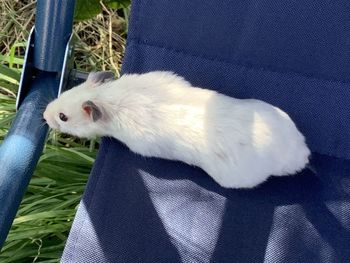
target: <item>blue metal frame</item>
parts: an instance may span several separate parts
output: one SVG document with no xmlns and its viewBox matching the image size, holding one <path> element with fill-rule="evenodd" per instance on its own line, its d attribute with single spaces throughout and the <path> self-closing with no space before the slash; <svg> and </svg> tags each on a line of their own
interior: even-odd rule
<svg viewBox="0 0 350 263">
<path fill-rule="evenodd" d="M 67 43 L 71 35 L 75 2 L 74 0 L 38 0 L 33 43 L 29 44 L 29 48 L 33 48 L 33 54 L 27 57 L 27 62 L 25 66 L 28 77 L 23 77 L 23 86 L 25 91 L 22 95 L 23 99 L 19 104 L 18 112 L 10 130 L 0 148 L 0 249 L 3 244 L 7 235 L 40 155 L 43 149 L 48 128 L 43 122 L 42 115 L 46 105 L 49 101 L 56 97 L 60 86 L 64 58 L 65 56 Z"/>
</svg>

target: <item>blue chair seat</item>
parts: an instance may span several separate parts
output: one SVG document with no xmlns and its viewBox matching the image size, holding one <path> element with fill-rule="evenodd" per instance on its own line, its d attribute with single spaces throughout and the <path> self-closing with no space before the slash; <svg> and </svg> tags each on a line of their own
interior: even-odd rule
<svg viewBox="0 0 350 263">
<path fill-rule="evenodd" d="M 139 156 L 129 151 L 125 146 L 113 139 L 104 138 L 62 257 L 62 262 L 226 262 L 347 262 L 350 258 L 350 103 L 350 51 L 349 46 L 350 2 L 345 0 L 335 1 L 240 1 L 180 0 L 148 1 L 134 0 L 123 69 L 124 73 L 157 70 L 172 70 L 187 78 L 192 84 L 216 90 L 230 96 L 262 99 L 279 107 L 289 113 L 305 136 L 308 144 L 313 151 L 312 164 L 315 168 L 316 174 L 306 169 L 296 176 L 272 178 L 257 188 L 248 190 L 223 189 L 200 169 L 177 162 Z"/>
<path fill-rule="evenodd" d="M 114 140 L 105 138 L 71 231 L 62 262 L 240 262 L 308 262 L 347 262 L 350 257 L 350 231 L 349 227 L 350 213 L 349 199 L 350 195 L 349 184 L 350 162 L 325 155 L 314 155 L 313 162 L 317 175 L 308 170 L 294 176 L 273 178 L 254 190 L 230 190 L 222 188 L 203 172 L 199 169 L 177 162 L 142 157 L 131 152 L 125 146 Z"/>
</svg>

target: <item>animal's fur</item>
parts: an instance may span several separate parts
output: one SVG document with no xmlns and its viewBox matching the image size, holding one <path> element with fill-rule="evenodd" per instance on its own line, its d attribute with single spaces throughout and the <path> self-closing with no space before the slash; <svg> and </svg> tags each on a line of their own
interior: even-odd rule
<svg viewBox="0 0 350 263">
<path fill-rule="evenodd" d="M 229 97 L 211 90 L 194 87 L 183 78 L 170 72 L 149 72 L 151 73 L 125 75 L 116 81 L 102 82 L 97 86 L 92 77 L 83 84 L 63 93 L 59 98 L 49 104 L 44 115 L 50 127 L 81 137 L 111 136 L 123 142 L 133 151 L 142 155 L 177 160 L 200 167 L 222 186 L 232 188 L 250 188 L 262 183 L 271 175 L 279 176 L 293 174 L 305 167 L 310 153 L 303 136 L 286 113 L 279 109 L 262 101 L 252 99 L 242 100 Z M 102 117 L 95 121 L 81 108 L 85 101 L 92 101 L 102 113 Z M 69 118 L 67 122 L 61 121 L 58 116 L 61 111 Z"/>
</svg>

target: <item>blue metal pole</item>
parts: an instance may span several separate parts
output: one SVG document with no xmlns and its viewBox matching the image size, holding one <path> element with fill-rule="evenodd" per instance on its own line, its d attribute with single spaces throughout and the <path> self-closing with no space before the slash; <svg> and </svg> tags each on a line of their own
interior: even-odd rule
<svg viewBox="0 0 350 263">
<path fill-rule="evenodd" d="M 75 0 L 38 0 L 37 5 L 35 27 L 34 65 L 35 67 L 41 70 L 53 72 L 59 72 L 62 67 L 63 59 L 66 45 L 72 31 Z"/>
<path fill-rule="evenodd" d="M 11 128 L 0 148 L 0 248 L 2 247 L 29 182 L 41 153 L 43 149 L 48 128 L 43 123 L 42 115 L 45 108 L 46 104 L 56 96 L 59 86 L 60 75 L 66 44 L 72 29 L 72 23 L 75 1 L 73 0 L 38 0 L 37 4 L 36 31 L 35 31 L 32 78 L 26 82 L 28 93 L 21 104 Z"/>
</svg>

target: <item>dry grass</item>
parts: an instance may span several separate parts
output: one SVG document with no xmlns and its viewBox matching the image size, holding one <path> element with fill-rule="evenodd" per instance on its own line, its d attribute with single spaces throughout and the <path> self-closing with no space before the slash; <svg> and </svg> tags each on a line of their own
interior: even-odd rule
<svg viewBox="0 0 350 263">
<path fill-rule="evenodd" d="M 34 25 L 35 9 L 35 5 L 36 1 L 28 0 L 18 1 L 2 0 L 0 3 L 0 28 L 2 29 L 0 35 L 0 54 L 7 54 L 15 43 L 23 42 L 27 39 L 30 28 Z"/>
<path fill-rule="evenodd" d="M 89 71 L 94 70 L 113 70 L 118 76 L 123 55 L 125 42 L 123 36 L 125 33 L 125 28 L 126 24 L 124 18 L 120 17 L 116 11 L 109 9 L 104 6 L 103 13 L 92 19 L 87 21 L 79 22 L 74 24 L 74 33 L 78 39 L 75 50 L 75 62 L 78 69 Z M 34 24 L 36 0 L 0 0 L 0 28 L 2 29 L 0 33 L 0 54 L 8 54 L 15 43 L 24 43 L 28 36 L 30 30 Z M 24 47 L 17 47 L 15 51 L 16 56 L 23 56 L 24 52 Z"/>
</svg>

